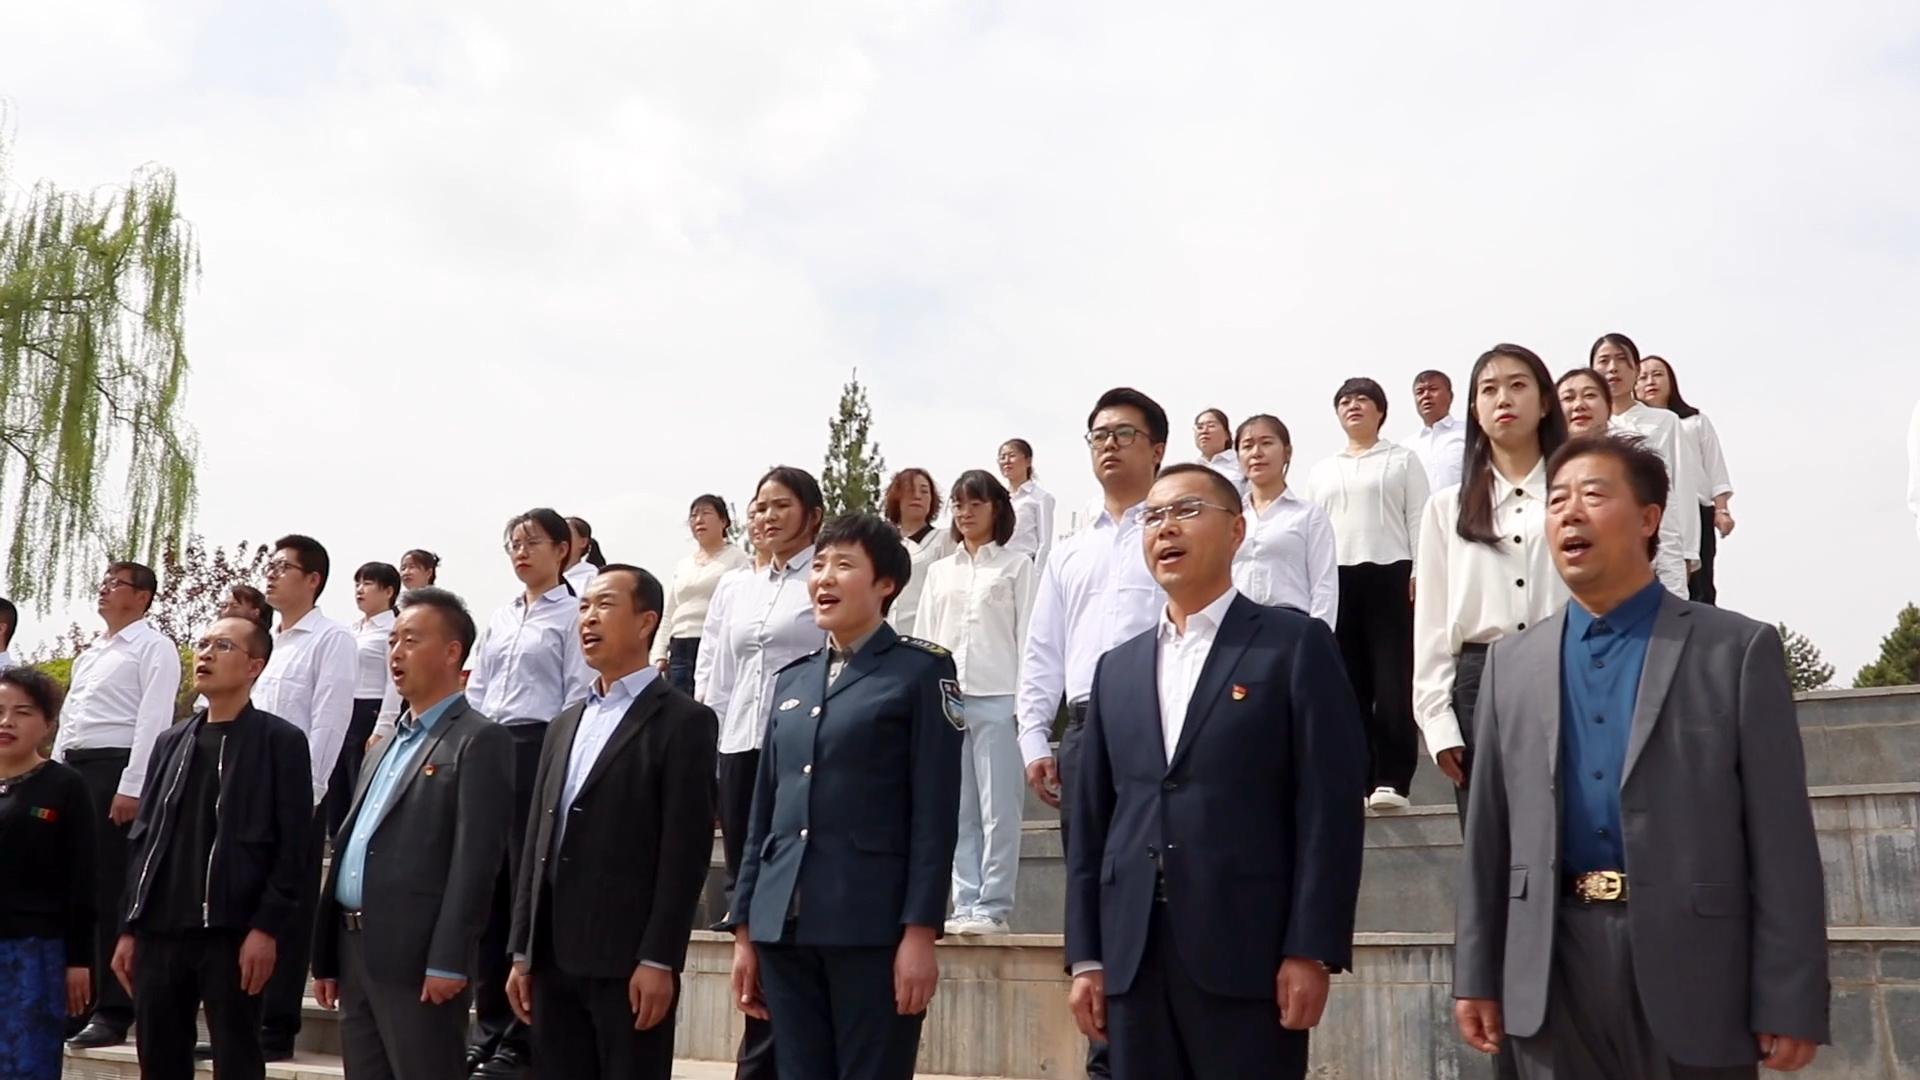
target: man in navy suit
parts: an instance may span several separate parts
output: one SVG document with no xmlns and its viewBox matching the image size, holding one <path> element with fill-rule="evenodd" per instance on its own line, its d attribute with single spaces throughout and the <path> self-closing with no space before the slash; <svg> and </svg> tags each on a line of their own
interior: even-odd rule
<svg viewBox="0 0 1920 1080">
<path fill-rule="evenodd" d="M 1324 624 L 1295 609 L 1260 606 L 1240 596 L 1231 584 L 1231 559 L 1246 533 L 1238 496 L 1227 478 L 1199 464 L 1164 469 L 1148 496 L 1142 520 L 1145 559 L 1169 600 L 1156 628 L 1113 648 L 1098 664 L 1078 768 L 1068 777 L 1074 845 L 1068 850 L 1067 957 L 1074 979 L 1069 1003 L 1083 1032 L 1110 1041 L 1117 1080 L 1306 1075 L 1308 1030 L 1319 1023 L 1331 973 L 1348 967 L 1361 866 L 1367 754 L 1358 707 L 1342 670 L 1337 643 Z"/>
</svg>

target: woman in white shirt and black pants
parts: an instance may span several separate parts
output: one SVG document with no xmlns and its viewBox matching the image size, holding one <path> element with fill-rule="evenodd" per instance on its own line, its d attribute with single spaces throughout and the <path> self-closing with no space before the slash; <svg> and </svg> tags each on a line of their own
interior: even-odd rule
<svg viewBox="0 0 1920 1080">
<path fill-rule="evenodd" d="M 1240 462 L 1250 488 L 1242 500 L 1247 527 L 1246 538 L 1234 556 L 1233 578 L 1236 589 L 1258 604 L 1295 606 L 1335 629 L 1339 594 L 1338 560 L 1332 522 L 1323 507 L 1289 488 L 1287 481 L 1293 451 L 1288 429 L 1278 418 L 1263 413 L 1244 420 L 1235 435 Z"/>
<path fill-rule="evenodd" d="M 1031 559 L 1004 547 L 1014 528 L 1015 512 L 1007 489 L 983 470 L 964 472 L 952 490 L 953 537 L 959 549 L 928 567 L 915 624 L 920 636 L 946 648 L 953 655 L 965 709 L 959 827 L 953 868 L 952 915 L 945 929 L 954 934 L 1007 933 L 1014 904 L 1026 783 L 1015 718 L 1018 671 L 1037 573 Z"/>
<path fill-rule="evenodd" d="M 1412 709 L 1412 629 L 1411 594 L 1419 521 L 1429 493 L 1425 468 L 1412 451 L 1379 437 L 1387 412 L 1386 394 L 1372 378 L 1352 378 L 1343 383 L 1334 396 L 1334 410 L 1348 438 L 1347 451 L 1319 463 L 1310 474 L 1310 496 L 1326 510 L 1334 526 L 1339 564 L 1339 593 L 1336 632 L 1345 664 L 1365 719 L 1371 760 L 1368 804 L 1377 809 L 1405 807 L 1419 752 Z"/>
<path fill-rule="evenodd" d="M 327 837 L 333 839 L 349 811 L 370 737 L 377 732 L 390 733 L 400 713 L 401 698 L 390 673 L 388 658 L 389 637 L 396 618 L 396 601 L 402 586 L 400 572 L 390 564 L 369 561 L 355 572 L 355 602 L 362 616 L 348 627 L 356 639 L 356 680 L 353 709 L 326 798 Z"/>
<path fill-rule="evenodd" d="M 1711 605 L 1718 601 L 1713 572 L 1718 540 L 1729 536 L 1736 525 L 1728 507 L 1733 493 L 1725 456 L 1717 432 L 1707 416 L 1683 398 L 1670 362 L 1659 356 L 1644 357 L 1634 391 L 1642 403 L 1650 408 L 1670 410 L 1681 420 L 1681 454 L 1686 460 L 1686 472 L 1694 479 L 1700 520 L 1698 566 L 1689 576 L 1689 599 Z"/>
<path fill-rule="evenodd" d="M 688 526 L 698 548 L 679 562 L 665 598 L 659 631 L 655 637 L 650 657 L 673 686 L 691 695 L 694 691 L 694 679 L 704 622 L 719 580 L 728 572 L 751 562 L 745 552 L 730 545 L 731 517 L 723 499 L 707 493 L 694 499 L 689 509 Z"/>
<path fill-rule="evenodd" d="M 1055 497 L 1037 485 L 1032 467 L 1033 451 L 1029 441 L 1014 437 L 1002 444 L 997 453 L 997 463 L 1011 495 L 1016 514 L 1015 533 L 1005 546 L 1014 551 L 1028 555 L 1038 568 L 1044 568 L 1048 559 L 1054 534 Z"/>
</svg>

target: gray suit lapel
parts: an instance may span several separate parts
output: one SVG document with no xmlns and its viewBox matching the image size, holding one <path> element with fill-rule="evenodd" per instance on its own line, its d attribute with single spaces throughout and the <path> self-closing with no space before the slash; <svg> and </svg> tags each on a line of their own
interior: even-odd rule
<svg viewBox="0 0 1920 1080">
<path fill-rule="evenodd" d="M 1690 611 L 1686 602 L 1669 593 L 1664 596 L 1656 617 L 1638 690 L 1629 745 L 1622 777 L 1622 785 L 1630 777 L 1657 723 L 1670 689 L 1691 628 Z"/>
<path fill-rule="evenodd" d="M 431 735 L 400 776 L 373 826 L 373 832 L 377 831 L 403 797 L 439 744 L 451 729 L 454 723 L 468 711 L 468 706 L 463 696 L 437 720 Z M 389 738 L 388 743 L 397 742 L 398 732 Z"/>
<path fill-rule="evenodd" d="M 1561 713 L 1562 652 L 1566 618 L 1565 606 L 1515 643 L 1511 653 L 1503 653 L 1504 665 L 1522 673 L 1539 673 L 1537 677 L 1523 675 L 1507 685 L 1517 685 L 1521 698 L 1518 715 L 1504 720 L 1503 726 L 1518 724 L 1543 724 L 1549 777 L 1557 779 L 1562 718 Z"/>
</svg>

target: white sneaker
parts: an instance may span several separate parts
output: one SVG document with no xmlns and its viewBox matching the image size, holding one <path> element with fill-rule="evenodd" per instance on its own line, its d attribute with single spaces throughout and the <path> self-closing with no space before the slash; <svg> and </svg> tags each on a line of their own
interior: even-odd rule
<svg viewBox="0 0 1920 1080">
<path fill-rule="evenodd" d="M 1375 790 L 1367 801 L 1368 807 L 1373 810 L 1394 809 L 1405 809 L 1411 806 L 1409 798 L 1400 794 L 1392 788 L 1382 787 Z"/>
<path fill-rule="evenodd" d="M 1010 927 L 1006 921 L 987 917 L 976 917 L 968 921 L 967 927 L 960 932 L 967 935 L 1003 935 L 1012 933 Z"/>
<path fill-rule="evenodd" d="M 970 916 L 957 915 L 945 921 L 944 931 L 948 936 L 964 934 L 969 932 L 967 928 L 974 922 Z"/>
</svg>

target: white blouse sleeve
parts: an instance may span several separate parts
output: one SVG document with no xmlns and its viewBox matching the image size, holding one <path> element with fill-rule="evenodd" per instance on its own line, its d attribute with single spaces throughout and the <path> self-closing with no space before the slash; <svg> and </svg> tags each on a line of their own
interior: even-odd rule
<svg viewBox="0 0 1920 1080">
<path fill-rule="evenodd" d="M 1720 439 L 1714 426 L 1705 413 L 1697 413 L 1699 448 L 1705 475 L 1701 480 L 1700 489 L 1709 501 L 1734 493 L 1729 472 Z"/>
<path fill-rule="evenodd" d="M 1305 527 L 1306 555 L 1310 603 L 1309 614 L 1323 621 L 1331 630 L 1336 625 L 1339 595 L 1337 550 L 1330 516 L 1317 504 L 1310 504 Z"/>
<path fill-rule="evenodd" d="M 1449 510 L 1458 511 L 1453 499 L 1433 498 L 1424 511 L 1418 537 L 1419 561 L 1422 571 L 1414 598 L 1414 642 L 1413 703 L 1416 722 L 1421 729 L 1429 753 L 1436 757 L 1445 750 L 1464 746 L 1460 724 L 1451 703 L 1457 657 L 1453 654 L 1450 623 L 1449 562 Z"/>
</svg>

